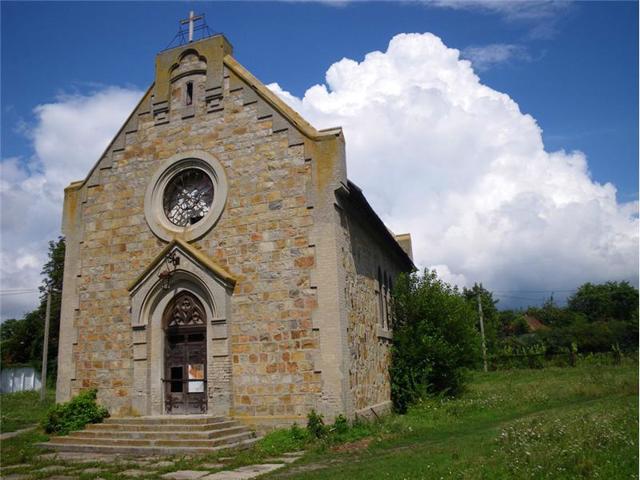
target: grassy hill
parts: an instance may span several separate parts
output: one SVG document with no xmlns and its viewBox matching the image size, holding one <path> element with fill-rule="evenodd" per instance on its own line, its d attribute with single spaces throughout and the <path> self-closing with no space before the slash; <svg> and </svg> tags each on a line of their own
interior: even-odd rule
<svg viewBox="0 0 640 480">
<path fill-rule="evenodd" d="M 467 392 L 455 400 L 433 399 L 415 407 L 406 416 L 394 416 L 384 422 L 375 437 L 340 446 L 321 448 L 301 462 L 268 478 L 373 480 L 378 479 L 565 479 L 588 478 L 625 479 L 638 478 L 638 366 L 635 360 L 624 360 L 622 365 L 593 365 L 583 361 L 577 368 L 549 368 L 541 370 L 518 370 L 474 374 Z"/>
</svg>

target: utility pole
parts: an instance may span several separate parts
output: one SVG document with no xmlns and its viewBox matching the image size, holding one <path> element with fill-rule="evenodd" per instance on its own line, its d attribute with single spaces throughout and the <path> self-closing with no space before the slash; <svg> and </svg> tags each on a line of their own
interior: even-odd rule
<svg viewBox="0 0 640 480">
<path fill-rule="evenodd" d="M 42 362 L 41 377 L 41 388 L 40 399 L 42 403 L 45 399 L 46 394 L 47 364 L 48 351 L 49 333 L 50 318 L 51 296 L 51 288 L 49 288 L 47 295 L 47 299 L 45 317 L 45 327 L 44 331 L 43 352 Z"/>
<path fill-rule="evenodd" d="M 481 296 L 480 291 L 477 295 L 477 301 L 479 317 L 481 336 L 482 340 L 482 344 L 483 362 L 484 372 L 488 372 L 487 359 L 485 337 L 482 306 L 481 303 Z"/>
</svg>

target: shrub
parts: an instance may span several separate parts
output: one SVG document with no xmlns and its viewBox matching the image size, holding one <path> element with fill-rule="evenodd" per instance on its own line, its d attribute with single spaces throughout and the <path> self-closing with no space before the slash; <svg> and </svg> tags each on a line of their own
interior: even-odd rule
<svg viewBox="0 0 640 480">
<path fill-rule="evenodd" d="M 391 392 L 395 410 L 403 414 L 409 405 L 427 394 L 440 394 L 455 395 L 462 391 L 465 379 L 465 369 L 476 366 L 480 357 L 480 337 L 475 325 L 476 314 L 472 306 L 457 289 L 437 278 L 435 271 L 426 271 L 422 274 L 401 275 L 394 290 L 394 340 L 392 350 L 391 379 Z"/>
<path fill-rule="evenodd" d="M 549 351 L 553 353 L 560 353 L 571 347 L 571 343 L 576 343 L 580 353 L 599 352 L 611 352 L 611 346 L 617 344 L 623 352 L 637 351 L 638 324 L 616 320 L 587 322 L 583 319 L 567 326 L 555 328 L 539 333 L 539 337 L 543 340 Z"/>
<path fill-rule="evenodd" d="M 308 432 L 302 428 L 299 427 L 297 423 L 294 422 L 292 426 L 290 427 L 290 431 L 291 437 L 295 440 L 299 442 L 303 442 L 307 440 L 308 438 Z"/>
<path fill-rule="evenodd" d="M 307 414 L 307 429 L 312 437 L 319 438 L 324 437 L 327 432 L 326 427 L 324 423 L 323 415 L 319 414 L 313 409 Z"/>
<path fill-rule="evenodd" d="M 349 424 L 347 418 L 341 414 L 336 417 L 332 426 L 331 431 L 338 434 L 343 434 L 347 432 L 349 428 Z"/>
<path fill-rule="evenodd" d="M 304 449 L 309 440 L 309 435 L 305 429 L 301 428 L 295 423 L 288 429 L 280 429 L 274 430 L 266 434 L 259 442 L 257 446 L 258 453 L 265 456 L 277 456 L 287 452 Z"/>
<path fill-rule="evenodd" d="M 108 410 L 96 404 L 97 393 L 97 389 L 90 389 L 82 392 L 68 402 L 54 405 L 48 412 L 46 418 L 43 423 L 43 427 L 46 432 L 55 434 L 64 435 L 72 431 L 79 430 L 89 423 L 99 423 L 105 418 L 109 416 Z"/>
</svg>

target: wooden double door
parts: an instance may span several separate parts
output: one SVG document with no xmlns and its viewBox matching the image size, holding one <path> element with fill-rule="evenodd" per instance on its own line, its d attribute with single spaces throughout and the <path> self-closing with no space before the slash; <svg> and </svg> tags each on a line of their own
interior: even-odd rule
<svg viewBox="0 0 640 480">
<path fill-rule="evenodd" d="M 170 328 L 166 330 L 165 355 L 165 411 L 169 414 L 203 414 L 207 412 L 206 385 L 206 330 L 204 326 L 199 328 L 185 327 Z"/>
</svg>

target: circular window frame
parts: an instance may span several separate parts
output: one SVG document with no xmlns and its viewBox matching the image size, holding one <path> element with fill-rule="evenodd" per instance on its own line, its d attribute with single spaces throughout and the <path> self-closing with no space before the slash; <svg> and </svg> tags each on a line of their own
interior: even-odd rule
<svg viewBox="0 0 640 480">
<path fill-rule="evenodd" d="M 219 220 L 226 205 L 228 190 L 227 178 L 220 162 L 214 156 L 202 151 L 190 151 L 177 154 L 163 161 L 153 175 L 146 189 L 144 210 L 147 223 L 154 234 L 163 240 L 168 241 L 178 238 L 187 241 L 192 241 L 201 237 L 214 227 Z M 188 169 L 197 169 L 203 171 L 210 179 L 213 185 L 213 200 L 208 213 L 201 220 L 194 224 L 180 227 L 172 223 L 165 215 L 163 201 L 166 187 L 175 176 Z"/>
</svg>

